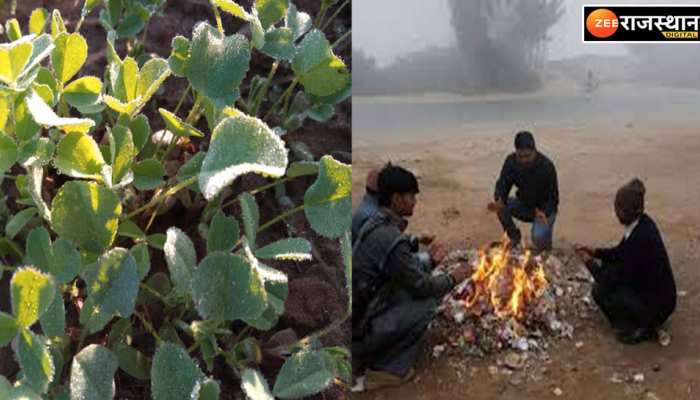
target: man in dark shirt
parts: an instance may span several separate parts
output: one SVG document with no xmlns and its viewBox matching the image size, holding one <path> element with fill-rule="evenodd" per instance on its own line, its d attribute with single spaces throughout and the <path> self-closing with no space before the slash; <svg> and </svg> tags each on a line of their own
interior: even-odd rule
<svg viewBox="0 0 700 400">
<path fill-rule="evenodd" d="M 368 173 L 366 181 L 366 191 L 361 202 L 356 209 L 352 217 L 352 241 L 354 242 L 361 228 L 368 219 L 378 211 L 378 195 L 377 182 L 379 170 L 375 168 Z"/>
<path fill-rule="evenodd" d="M 616 247 L 594 249 L 583 246 L 577 246 L 577 253 L 596 280 L 591 294 L 595 301 L 617 332 L 618 340 L 626 344 L 633 344 L 655 338 L 660 327 L 675 310 L 677 293 L 674 278 L 669 259 L 662 237 L 655 223 L 644 211 L 644 201 L 645 187 L 640 180 L 634 179 L 618 190 L 615 200 L 615 212 L 619 221 L 625 228 L 624 237 Z"/>
<path fill-rule="evenodd" d="M 519 220 L 532 223 L 531 235 L 535 252 L 550 250 L 552 246 L 553 228 L 556 218 L 559 198 L 557 176 L 554 164 L 543 154 L 537 151 L 533 135 L 527 131 L 520 131 L 515 138 L 515 151 L 506 158 L 495 186 L 494 201 L 488 204 L 488 210 L 496 212 L 501 223 L 511 242 L 515 245 L 519 245 L 522 239 L 520 231 L 513 221 L 513 216 Z M 517 186 L 516 198 L 509 197 L 512 186 Z"/>
<path fill-rule="evenodd" d="M 411 378 L 422 338 L 429 324 L 436 314 L 441 297 L 468 276 L 469 266 L 461 266 L 449 274 L 432 275 L 431 269 L 445 258 L 446 254 L 443 246 L 435 242 L 429 250 L 430 258 L 428 263 L 420 262 L 416 255 L 419 243 L 404 233 L 408 223 L 404 218 L 412 216 L 418 190 L 418 183 L 414 175 L 403 168 L 389 164 L 381 170 L 378 178 L 379 200 L 379 210 L 363 225 L 353 246 L 353 279 L 352 351 L 355 368 L 367 367 L 366 387 L 370 389 L 399 384 Z"/>
</svg>

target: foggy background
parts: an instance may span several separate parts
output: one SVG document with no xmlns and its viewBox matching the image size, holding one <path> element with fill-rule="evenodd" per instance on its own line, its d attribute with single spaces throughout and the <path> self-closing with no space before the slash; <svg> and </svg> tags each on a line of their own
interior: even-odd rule
<svg viewBox="0 0 700 400">
<path fill-rule="evenodd" d="M 636 44 L 583 43 L 581 37 L 582 4 L 680 4 L 694 4 L 692 0 L 665 2 L 657 0 L 638 1 L 618 0 L 612 2 L 575 0 L 354 0 L 353 5 L 353 87 L 355 94 L 382 94 L 436 92 L 450 92 L 462 94 L 507 93 L 526 93 L 539 90 L 551 82 L 565 82 L 583 87 L 592 81 L 601 86 L 606 83 L 643 81 L 683 87 L 700 87 L 700 43 L 660 45 Z"/>
</svg>

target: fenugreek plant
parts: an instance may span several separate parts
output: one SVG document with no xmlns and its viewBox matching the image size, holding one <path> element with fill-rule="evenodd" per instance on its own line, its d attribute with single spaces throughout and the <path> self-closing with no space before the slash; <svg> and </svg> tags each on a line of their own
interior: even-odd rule
<svg viewBox="0 0 700 400">
<path fill-rule="evenodd" d="M 350 370 L 346 348 L 321 346 L 320 338 L 345 323 L 351 310 L 330 325 L 295 342 L 265 351 L 285 361 L 271 386 L 260 371 L 261 348 L 251 332 L 275 329 L 288 293 L 287 275 L 265 262 L 311 260 L 312 243 L 295 236 L 264 244 L 258 234 L 302 211 L 315 233 L 338 242 L 350 283 L 350 166 L 325 155 L 318 160 L 293 158 L 283 137 L 310 118 L 322 122 L 331 119 L 336 105 L 350 96 L 350 77 L 344 62 L 336 55 L 323 30 L 348 2 L 321 1 L 321 13 L 314 19 L 286 0 L 255 0 L 250 10 L 230 0 L 211 0 L 214 25 L 202 20 L 188 37 L 174 36 L 169 59 L 150 56 L 143 51 L 150 19 L 162 10 L 165 0 L 86 0 L 73 32 L 68 30 L 58 10 L 35 9 L 26 28 L 13 19 L 4 24 L 9 42 L 0 45 L 0 180 L 14 180 L 15 212 L 10 212 L 5 197 L 0 204 L 2 273 L 10 274 L 11 314 L 0 312 L 0 346 L 11 344 L 21 371 L 14 377 L 0 377 L 0 399 L 110 399 L 116 395 L 115 376 L 118 369 L 136 379 L 149 383 L 152 399 L 219 399 L 220 384 L 211 374 L 218 358 L 240 378 L 240 387 L 250 399 L 297 398 L 318 393 L 335 382 L 348 382 Z M 174 225 L 163 234 L 149 233 L 155 220 L 174 198 L 187 208 L 204 199 L 198 230 L 206 244 L 206 253 L 196 254 L 194 240 Z M 80 28 L 86 16 L 99 9 L 99 22 L 107 32 L 107 66 L 102 76 L 81 75 L 89 50 Z M 186 79 L 187 85 L 176 108 L 156 110 L 167 129 L 153 133 L 144 111 L 167 79 Z M 164 166 L 175 148 L 193 140 L 206 145 L 170 174 Z M 256 196 L 273 188 L 281 200 L 278 215 L 262 222 Z M 290 204 L 283 184 L 302 176 L 316 176 L 299 205 Z M 221 14 L 228 13 L 250 25 L 250 37 L 225 33 Z M 261 52 L 272 64 L 266 76 L 252 75 L 249 66 L 253 52 Z M 134 336 L 152 335 L 154 354 L 145 354 L 132 343 Z M 260 188 L 242 188 L 240 176 L 253 173 L 267 178 Z M 162 252 L 169 273 L 151 272 L 151 252 Z M 164 314 L 159 329 L 144 305 L 159 302 Z M 68 327 L 66 303 L 79 310 L 79 326 Z M 274 76 L 283 69 L 294 77 L 280 88 Z M 191 95 L 193 106 L 186 114 L 180 108 Z M 125 41 L 127 54 L 117 54 L 119 40 Z"/>
</svg>

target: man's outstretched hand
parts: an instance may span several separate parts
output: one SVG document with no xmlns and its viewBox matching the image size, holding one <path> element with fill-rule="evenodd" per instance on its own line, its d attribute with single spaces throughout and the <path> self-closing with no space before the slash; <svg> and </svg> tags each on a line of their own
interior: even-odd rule
<svg viewBox="0 0 700 400">
<path fill-rule="evenodd" d="M 440 264 L 445 259 L 447 255 L 447 251 L 442 243 L 438 242 L 433 242 L 429 249 L 429 253 L 435 265 Z"/>
<path fill-rule="evenodd" d="M 501 212 L 505 207 L 505 205 L 502 199 L 498 198 L 497 197 L 496 201 L 491 201 L 493 202 L 488 203 L 487 208 L 489 211 L 497 213 Z"/>
<path fill-rule="evenodd" d="M 584 264 L 594 258 L 594 254 L 595 254 L 594 250 L 589 247 L 580 245 L 575 245 L 574 248 L 576 254 L 579 258 Z"/>
</svg>

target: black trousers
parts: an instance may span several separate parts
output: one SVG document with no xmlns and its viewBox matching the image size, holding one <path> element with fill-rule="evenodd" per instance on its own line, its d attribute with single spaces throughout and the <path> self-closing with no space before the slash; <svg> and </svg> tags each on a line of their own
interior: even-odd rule
<svg viewBox="0 0 700 400">
<path fill-rule="evenodd" d="M 646 329 L 655 329 L 665 322 L 668 317 L 652 307 L 648 305 L 632 290 L 623 286 L 606 287 L 597 283 L 593 285 L 592 296 L 596 303 L 615 329 L 620 330 L 627 330 L 643 328 Z"/>
</svg>

